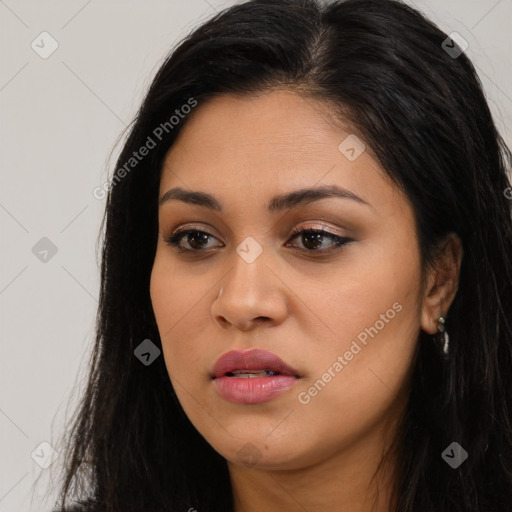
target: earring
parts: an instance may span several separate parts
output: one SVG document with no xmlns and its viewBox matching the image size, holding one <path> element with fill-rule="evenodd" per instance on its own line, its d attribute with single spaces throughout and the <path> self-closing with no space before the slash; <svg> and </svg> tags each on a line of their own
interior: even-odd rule
<svg viewBox="0 0 512 512">
<path fill-rule="evenodd" d="M 442 346 L 443 357 L 447 358 L 449 353 L 449 336 L 445 328 L 445 324 L 446 320 L 442 315 L 438 319 L 438 331 L 436 334 L 438 341 Z"/>
</svg>

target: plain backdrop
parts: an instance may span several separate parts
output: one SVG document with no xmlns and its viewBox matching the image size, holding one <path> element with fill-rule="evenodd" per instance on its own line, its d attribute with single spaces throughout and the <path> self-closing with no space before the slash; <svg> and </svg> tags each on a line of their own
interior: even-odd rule
<svg viewBox="0 0 512 512">
<path fill-rule="evenodd" d="M 116 140 L 134 115 L 155 71 L 171 48 L 194 27 L 234 1 L 204 0 L 0 0 L 0 121 L 0 220 L 2 228 L 0 242 L 0 512 L 50 511 L 54 503 L 57 482 L 50 480 L 60 462 L 57 446 L 65 421 L 74 411 L 84 383 L 93 336 L 99 286 L 99 258 L 96 246 L 105 201 L 94 197 L 93 190 L 105 182 L 121 147 L 117 145 L 108 168 L 107 161 Z M 457 31 L 470 43 L 466 53 L 474 61 L 499 128 L 512 146 L 512 0 L 416 0 L 407 2 L 421 10 L 447 33 Z"/>
</svg>

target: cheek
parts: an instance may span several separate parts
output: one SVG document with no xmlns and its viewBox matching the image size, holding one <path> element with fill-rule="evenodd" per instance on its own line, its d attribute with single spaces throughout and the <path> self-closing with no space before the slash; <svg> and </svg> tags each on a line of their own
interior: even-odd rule
<svg viewBox="0 0 512 512">
<path fill-rule="evenodd" d="M 420 299 L 420 264 L 419 253 L 413 244 L 405 245 L 394 239 L 362 243 L 352 252 L 347 252 L 342 265 L 330 275 L 329 282 L 314 288 L 314 293 L 310 294 L 309 301 L 326 321 L 335 335 L 342 339 L 353 339 L 362 331 L 378 322 L 377 327 L 381 333 L 399 330 L 404 323 L 410 325 L 419 325 Z M 401 305 L 399 314 L 393 306 L 396 302 Z"/>
<path fill-rule="evenodd" d="M 179 383 L 188 389 L 194 387 L 198 383 L 197 375 L 206 371 L 204 367 L 204 355 L 209 346 L 207 333 L 201 334 L 203 329 L 211 320 L 209 310 L 206 306 L 206 301 L 211 300 L 210 291 L 211 287 L 203 276 L 186 272 L 176 264 L 171 263 L 170 258 L 157 252 L 151 275 L 150 286 L 150 292 L 152 304 L 162 344 L 163 355 L 167 370 L 170 376 L 176 391 L 179 395 Z"/>
<path fill-rule="evenodd" d="M 419 278 L 419 270 L 414 255 L 392 259 L 381 258 L 377 253 L 372 264 L 363 266 L 351 276 L 331 281 L 330 285 L 337 290 L 321 301 L 322 307 L 317 309 L 326 320 L 331 334 L 322 337 L 325 341 L 320 344 L 306 345 L 302 358 L 309 363 L 310 372 L 297 391 L 296 402 L 297 418 L 323 418 L 321 435 L 327 451 L 341 439 L 348 445 L 388 415 L 394 417 L 394 407 L 401 403 L 403 394 L 407 388 L 414 355 L 419 327 L 418 298 L 416 282 Z M 314 305 L 315 298 L 311 296 Z"/>
<path fill-rule="evenodd" d="M 163 337 L 162 343 L 168 336 L 172 337 L 173 332 L 185 324 L 190 323 L 197 310 L 194 306 L 207 291 L 204 280 L 177 263 L 166 253 L 165 249 L 158 249 L 152 270 L 150 282 L 150 293 L 153 308 L 160 332 Z"/>
<path fill-rule="evenodd" d="M 180 302 L 177 298 L 176 290 L 176 277 L 170 267 L 165 264 L 164 258 L 160 257 L 157 252 L 151 275 L 150 284 L 150 293 L 152 305 L 156 320 L 163 343 L 165 339 L 165 333 L 171 329 L 173 324 L 184 312 L 179 310 L 180 306 Z"/>
<path fill-rule="evenodd" d="M 314 340 L 320 337 L 324 342 L 305 344 L 304 359 L 312 362 L 315 369 L 314 378 L 318 378 L 332 367 L 338 356 L 346 355 L 347 363 L 342 372 L 344 377 L 331 380 L 338 382 L 329 388 L 357 386 L 359 394 L 366 388 L 369 399 L 374 391 L 373 386 L 386 387 L 378 380 L 381 375 L 384 382 L 390 381 L 392 386 L 399 385 L 411 362 L 419 330 L 420 302 L 419 285 L 421 275 L 419 253 L 413 243 L 406 246 L 393 240 L 386 243 L 376 243 L 346 254 L 344 264 L 340 271 L 333 272 L 327 286 L 323 283 L 313 287 L 309 284 L 309 295 L 305 289 L 300 293 L 308 299 L 304 301 L 324 322 L 314 334 L 309 322 L 302 324 L 301 330 Z"/>
</svg>

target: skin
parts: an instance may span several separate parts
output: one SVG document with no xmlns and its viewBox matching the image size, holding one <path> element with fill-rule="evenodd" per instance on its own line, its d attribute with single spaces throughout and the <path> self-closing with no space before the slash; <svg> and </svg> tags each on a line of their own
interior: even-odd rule
<svg viewBox="0 0 512 512">
<path fill-rule="evenodd" d="M 211 193 L 223 204 L 222 212 L 172 199 L 159 207 L 159 237 L 151 278 L 150 291 L 168 373 L 182 407 L 198 431 L 227 461 L 233 488 L 236 512 L 315 510 L 345 512 L 388 512 L 395 467 L 392 454 L 380 479 L 371 480 L 405 405 L 419 330 L 436 333 L 438 316 L 447 313 L 456 292 L 462 251 L 458 237 L 449 237 L 436 267 L 421 280 L 420 257 L 412 207 L 404 194 L 391 182 L 368 148 L 352 162 L 337 148 L 352 131 L 333 122 L 322 103 L 284 89 L 243 97 L 223 95 L 201 104 L 191 113 L 164 162 L 159 196 L 174 187 Z M 253 347 L 270 350 L 302 375 L 293 388 L 262 404 L 233 404 L 221 398 L 209 376 L 215 362 L 226 351 Z M 272 196 L 302 188 L 334 184 L 349 190 L 371 205 L 341 198 L 326 198 L 288 210 L 269 214 L 266 207 Z M 403 307 L 355 356 L 306 405 L 298 400 L 351 346 L 357 335 L 377 322 L 396 302 Z M 336 246 L 331 238 L 325 236 L 318 247 L 305 236 L 290 234 L 293 227 L 321 229 L 354 240 L 323 257 L 318 251 Z M 182 237 L 182 246 L 203 253 L 186 256 L 164 241 L 179 226 L 200 229 L 213 235 L 204 241 Z M 250 265 L 235 250 L 248 237 L 253 237 L 264 251 Z M 251 460 L 242 458 L 241 449 L 253 455 Z"/>
</svg>

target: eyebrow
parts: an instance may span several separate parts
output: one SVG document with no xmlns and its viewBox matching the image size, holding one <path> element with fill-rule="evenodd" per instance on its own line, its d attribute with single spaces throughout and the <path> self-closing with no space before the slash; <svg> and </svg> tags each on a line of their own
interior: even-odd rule
<svg viewBox="0 0 512 512">
<path fill-rule="evenodd" d="M 281 194 L 274 197 L 269 201 L 267 208 L 270 213 L 275 213 L 280 211 L 297 207 L 318 200 L 335 197 L 352 200 L 359 203 L 374 209 L 373 206 L 349 190 L 333 185 L 327 185 L 318 187 L 301 189 Z M 222 211 L 223 207 L 221 202 L 209 193 L 197 191 L 189 191 L 179 187 L 175 187 L 163 194 L 159 201 L 160 205 L 172 200 L 176 200 L 191 204 L 202 206 L 212 210 Z"/>
</svg>

